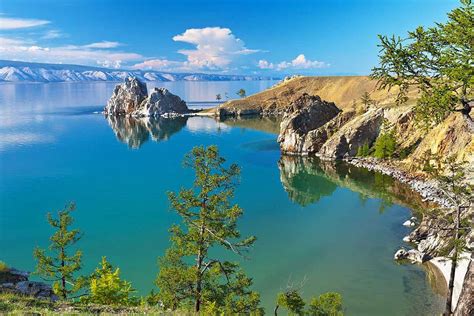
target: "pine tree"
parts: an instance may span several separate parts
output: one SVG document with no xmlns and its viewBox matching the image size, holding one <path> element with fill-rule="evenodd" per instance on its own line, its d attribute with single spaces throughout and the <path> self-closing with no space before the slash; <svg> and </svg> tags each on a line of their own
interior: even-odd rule
<svg viewBox="0 0 474 316">
<path fill-rule="evenodd" d="M 196 147 L 185 157 L 184 166 L 194 169 L 195 175 L 193 188 L 181 189 L 178 193 L 170 192 L 168 196 L 173 210 L 182 218 L 182 224 L 171 226 L 171 246 L 159 261 L 160 269 L 156 282 L 159 289 L 159 298 L 166 308 L 174 310 L 178 308 L 193 308 L 196 313 L 203 310 L 228 314 L 258 312 L 259 295 L 249 289 L 253 281 L 243 273 L 237 264 L 221 259 L 214 250 L 222 248 L 242 256 L 256 240 L 253 236 L 242 239 L 237 227 L 237 221 L 242 214 L 242 209 L 237 205 L 231 205 L 230 201 L 233 196 L 240 170 L 236 164 L 225 167 L 225 159 L 220 156 L 216 145 L 207 147 Z"/>
<path fill-rule="evenodd" d="M 374 157 L 382 159 L 388 158 L 392 158 L 397 148 L 397 143 L 395 130 L 385 119 L 383 126 L 382 131 L 377 138 L 374 145 Z"/>
<path fill-rule="evenodd" d="M 73 224 L 73 219 L 71 213 L 76 208 L 74 203 L 71 203 L 63 209 L 57 212 L 57 218 L 54 218 L 50 212 L 47 215 L 48 224 L 56 230 L 50 238 L 51 243 L 49 247 L 50 256 L 47 255 L 46 250 L 38 248 L 34 249 L 34 257 L 38 260 L 36 273 L 46 280 L 54 282 L 53 287 L 55 293 L 65 300 L 72 294 L 80 290 L 83 285 L 83 278 L 75 278 L 75 273 L 81 269 L 82 265 L 82 252 L 78 250 L 72 255 L 69 255 L 70 249 L 73 246 L 79 241 L 82 235 L 78 229 L 69 230 L 69 227 Z"/>
<path fill-rule="evenodd" d="M 120 268 L 115 268 L 107 261 L 106 257 L 102 257 L 100 265 L 89 278 L 89 287 L 90 293 L 82 299 L 84 302 L 108 305 L 130 305 L 139 301 L 129 296 L 135 291 L 130 283 L 120 278 Z"/>
<path fill-rule="evenodd" d="M 422 92 L 417 104 L 416 109 L 417 118 L 427 126 L 433 123 L 440 123 L 450 112 L 460 112 L 468 117 L 471 110 L 470 102 L 473 101 L 474 65 L 473 61 L 474 25 L 474 7 L 471 0 L 461 0 L 461 6 L 448 13 L 447 23 L 436 23 L 434 27 L 425 28 L 421 26 L 410 32 L 406 38 L 396 37 L 379 36 L 381 50 L 378 67 L 373 68 L 371 76 L 378 81 L 380 89 L 398 87 L 399 91 L 397 98 L 397 104 L 405 103 L 408 99 L 407 94 L 410 86 Z"/>
<path fill-rule="evenodd" d="M 372 104 L 375 102 L 371 99 L 370 95 L 367 91 L 365 92 L 364 92 L 360 99 L 362 103 L 366 109 Z"/>
</svg>

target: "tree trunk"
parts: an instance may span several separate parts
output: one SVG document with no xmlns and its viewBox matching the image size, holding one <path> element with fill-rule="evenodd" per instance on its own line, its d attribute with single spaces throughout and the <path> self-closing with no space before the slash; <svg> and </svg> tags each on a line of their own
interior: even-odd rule
<svg viewBox="0 0 474 316">
<path fill-rule="evenodd" d="M 458 256 L 457 245 L 455 244 L 453 257 L 451 266 L 449 283 L 448 288 L 448 294 L 446 302 L 445 311 L 444 315 L 447 316 L 451 315 L 452 311 L 452 305 L 453 295 L 455 276 L 456 269 Z M 456 243 L 459 237 L 460 215 L 460 207 L 458 207 L 457 210 L 456 218 L 455 237 L 455 241 Z"/>
<path fill-rule="evenodd" d="M 63 270 L 61 273 L 62 291 L 62 297 L 65 301 L 67 299 L 66 286 L 66 281 Z M 64 259 L 64 248 L 61 248 L 61 267 L 64 269 L 65 264 Z"/>
<path fill-rule="evenodd" d="M 201 303 L 202 281 L 202 276 L 201 272 L 203 259 L 203 247 L 202 249 L 204 230 L 204 221 L 201 225 L 200 232 L 199 247 L 196 266 L 197 270 L 196 283 L 196 288 L 195 307 L 195 311 L 197 314 L 200 310 Z"/>
</svg>

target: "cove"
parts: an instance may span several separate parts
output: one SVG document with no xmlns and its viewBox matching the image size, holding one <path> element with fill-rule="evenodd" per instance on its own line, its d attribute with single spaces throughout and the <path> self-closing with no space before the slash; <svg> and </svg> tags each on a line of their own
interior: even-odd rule
<svg viewBox="0 0 474 316">
<path fill-rule="evenodd" d="M 244 268 L 254 279 L 255 288 L 261 292 L 263 305 L 268 313 L 272 312 L 276 294 L 289 283 L 306 279 L 302 294 L 307 298 L 330 290 L 342 293 L 347 315 L 431 315 L 443 310 L 443 297 L 430 286 L 428 271 L 419 265 L 397 265 L 392 258 L 409 229 L 401 225 L 411 214 L 410 210 L 424 206 L 408 188 L 387 176 L 339 163 L 320 161 L 316 159 L 281 156 L 276 139 L 278 119 L 258 119 L 217 121 L 211 118 L 195 117 L 141 121 L 125 118 L 108 120 L 97 112 L 105 102 L 114 86 L 109 84 L 53 84 L 37 86 L 34 92 L 25 85 L 0 85 L 0 259 L 20 269 L 34 270 L 32 252 L 35 246 L 46 247 L 50 231 L 45 219 L 46 212 L 57 210 L 69 201 L 76 201 L 75 225 L 85 233 L 79 244 L 84 253 L 84 272 L 91 272 L 104 254 L 115 265 L 120 267 L 125 279 L 130 280 L 141 295 L 153 289 L 153 281 L 158 271 L 157 260 L 168 246 L 168 227 L 179 219 L 170 211 L 165 192 L 191 184 L 193 174 L 181 165 L 182 157 L 195 145 L 218 145 L 222 155 L 242 168 L 241 183 L 237 190 L 235 200 L 245 211 L 239 227 L 244 235 L 253 234 L 258 238 L 249 260 L 242 260 Z M 205 102 L 223 88 L 207 85 L 205 89 L 188 83 L 180 88 L 190 96 L 186 101 Z M 195 93 L 202 88 L 205 94 Z"/>
</svg>

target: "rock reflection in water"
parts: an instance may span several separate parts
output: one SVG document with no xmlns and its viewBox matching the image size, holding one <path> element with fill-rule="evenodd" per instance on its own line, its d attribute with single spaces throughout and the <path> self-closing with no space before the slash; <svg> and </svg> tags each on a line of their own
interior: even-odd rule
<svg viewBox="0 0 474 316">
<path fill-rule="evenodd" d="M 373 198 L 380 199 L 380 205 L 379 210 L 382 212 L 394 203 L 414 209 L 415 211 L 423 209 L 427 207 L 427 203 L 422 201 L 420 195 L 412 190 L 406 185 L 396 180 L 389 176 L 362 168 L 356 167 L 342 161 L 333 161 L 321 160 L 316 157 L 311 157 L 291 156 L 283 155 L 278 163 L 280 171 L 280 177 L 283 187 L 288 193 L 291 200 L 303 206 L 317 202 L 321 197 L 329 195 L 338 187 L 344 187 L 358 193 L 362 201 L 368 198 Z"/>
<path fill-rule="evenodd" d="M 284 189 L 288 194 L 290 199 L 294 202 L 304 206 L 314 203 L 320 200 L 322 197 L 331 195 L 336 190 L 337 186 L 322 175 L 324 175 L 324 173 L 320 167 L 316 164 L 312 158 L 297 156 L 291 156 L 283 155 L 280 159 L 278 163 L 280 171 L 280 179 Z"/>
<path fill-rule="evenodd" d="M 126 116 L 107 116 L 107 121 L 114 132 L 118 140 L 126 144 L 131 148 L 137 149 L 151 137 L 151 139 L 158 142 L 169 139 L 172 135 L 178 132 L 186 125 L 187 117 L 163 118 L 150 118 L 146 117 L 142 118 L 137 118 Z"/>
</svg>

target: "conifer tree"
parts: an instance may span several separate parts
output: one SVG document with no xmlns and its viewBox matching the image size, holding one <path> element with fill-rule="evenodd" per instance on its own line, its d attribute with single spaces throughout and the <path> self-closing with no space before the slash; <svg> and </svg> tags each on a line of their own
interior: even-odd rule
<svg viewBox="0 0 474 316">
<path fill-rule="evenodd" d="M 390 37 L 379 35 L 380 45 L 379 66 L 373 68 L 371 76 L 379 82 L 379 88 L 387 88 L 398 87 L 397 104 L 405 103 L 408 99 L 407 94 L 411 86 L 422 93 L 417 102 L 416 110 L 417 118 L 427 126 L 433 123 L 439 123 L 451 112 L 460 112 L 468 117 L 471 110 L 470 102 L 473 101 L 474 67 L 473 59 L 474 53 L 474 7 L 471 0 L 460 0 L 461 6 L 448 13 L 447 23 L 436 23 L 433 27 L 425 28 L 421 26 L 410 32 L 405 39 L 394 35 Z"/>
<path fill-rule="evenodd" d="M 248 289 L 252 284 L 252 280 L 243 273 L 237 264 L 223 259 L 220 248 L 242 256 L 254 242 L 256 237 L 241 238 L 236 222 L 242 214 L 242 209 L 237 205 L 231 203 L 240 170 L 236 164 L 225 167 L 225 159 L 220 156 L 216 145 L 208 147 L 196 147 L 184 158 L 184 166 L 194 169 L 195 175 L 193 187 L 186 189 L 181 189 L 178 193 L 170 192 L 168 196 L 173 210 L 182 218 L 182 224 L 171 226 L 171 245 L 159 262 L 160 269 L 156 282 L 160 290 L 158 296 L 165 308 L 175 309 L 179 308 L 192 309 L 197 312 L 233 314 L 259 312 L 259 294 Z"/>
<path fill-rule="evenodd" d="M 49 251 L 52 255 L 48 255 L 46 250 L 38 248 L 34 249 L 34 257 L 38 260 L 37 264 L 36 273 L 46 280 L 54 282 L 53 285 L 54 292 L 63 299 L 66 300 L 70 295 L 79 291 L 84 284 L 82 278 L 76 278 L 74 274 L 82 268 L 82 253 L 79 249 L 71 255 L 71 249 L 80 239 L 82 235 L 78 229 L 69 229 L 73 222 L 71 214 L 76 208 L 75 203 L 71 203 L 63 209 L 57 212 L 57 218 L 54 218 L 50 212 L 47 215 L 48 224 L 56 230 L 50 238 L 51 243 L 49 247 Z"/>
</svg>

